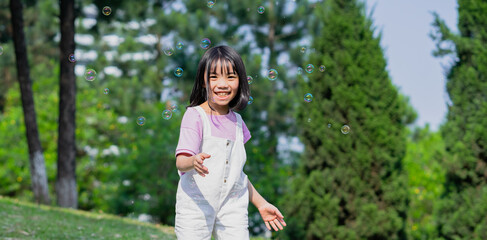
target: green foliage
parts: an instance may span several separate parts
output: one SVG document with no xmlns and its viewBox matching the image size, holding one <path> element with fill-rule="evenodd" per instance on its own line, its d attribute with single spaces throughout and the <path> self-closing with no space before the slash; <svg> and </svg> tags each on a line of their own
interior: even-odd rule
<svg viewBox="0 0 487 240">
<path fill-rule="evenodd" d="M 454 61 L 447 74 L 447 89 L 451 102 L 447 116 L 447 122 L 440 128 L 444 139 L 447 156 L 442 163 L 446 171 L 445 193 L 437 213 L 439 235 L 445 239 L 487 239 L 486 220 L 487 210 L 485 206 L 487 186 L 487 121 L 485 117 L 487 113 L 487 50 L 486 46 L 487 42 L 487 2 L 478 0 L 471 1 L 459 0 L 458 5 L 458 22 L 459 34 L 452 33 L 442 20 L 437 15 L 434 23 L 435 31 L 432 35 L 438 46 L 436 56 L 454 56 Z"/>
<path fill-rule="evenodd" d="M 373 37 L 372 22 L 365 17 L 362 4 L 357 1 L 327 1 L 317 5 L 314 14 L 317 19 L 315 23 L 320 26 L 313 40 L 313 48 L 317 50 L 310 55 L 309 62 L 318 66 L 322 64 L 327 67 L 324 73 L 318 71 L 302 76 L 298 90 L 301 97 L 310 92 L 314 97 L 311 103 L 302 102 L 297 112 L 298 123 L 301 127 L 300 135 L 305 147 L 299 174 L 293 181 L 293 189 L 286 198 L 286 212 L 294 218 L 286 220 L 293 226 L 289 231 L 283 232 L 283 239 L 407 239 L 406 218 L 408 206 L 407 178 L 402 161 L 406 153 L 406 125 L 415 120 L 415 114 L 405 97 L 401 96 L 391 82 L 386 70 L 386 62 L 379 44 L 380 39 Z M 341 127 L 348 124 L 351 128 L 350 134 L 342 134 Z"/>
<path fill-rule="evenodd" d="M 434 211 L 438 206 L 439 197 L 444 193 L 445 171 L 442 165 L 442 161 L 446 156 L 444 148 L 444 144 L 440 132 L 431 132 L 428 126 L 422 129 L 416 128 L 408 142 L 407 152 L 404 161 L 405 168 L 409 176 L 409 184 L 410 206 L 408 212 L 408 230 L 412 239 L 433 239 L 438 237 L 436 220 L 434 215 Z"/>
</svg>

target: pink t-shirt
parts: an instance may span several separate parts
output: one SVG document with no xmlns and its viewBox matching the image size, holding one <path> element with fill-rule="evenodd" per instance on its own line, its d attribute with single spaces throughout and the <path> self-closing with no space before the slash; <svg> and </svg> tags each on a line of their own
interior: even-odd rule
<svg viewBox="0 0 487 240">
<path fill-rule="evenodd" d="M 203 135 L 203 123 L 200 115 L 198 111 L 192 107 L 186 109 L 186 111 L 182 119 L 178 145 L 176 149 L 175 156 L 181 153 L 187 153 L 191 155 L 195 155 L 199 153 L 200 146 Z M 210 122 L 212 136 L 219 137 L 235 141 L 236 135 L 237 119 L 235 114 L 231 109 L 228 114 L 222 115 L 206 114 Z M 246 143 L 251 137 L 250 133 L 244 122 L 242 121 L 243 134 L 244 138 L 244 143 Z"/>
</svg>

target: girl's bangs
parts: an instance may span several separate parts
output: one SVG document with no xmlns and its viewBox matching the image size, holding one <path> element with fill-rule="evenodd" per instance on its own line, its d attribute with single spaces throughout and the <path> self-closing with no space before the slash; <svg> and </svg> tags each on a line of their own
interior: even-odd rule
<svg viewBox="0 0 487 240">
<path fill-rule="evenodd" d="M 216 73 L 216 68 L 218 64 L 219 62 L 220 64 L 220 69 L 221 73 L 227 73 L 227 74 L 231 73 L 236 74 L 236 68 L 234 62 L 229 59 L 220 57 L 214 59 L 210 64 L 211 69 L 208 69 L 211 71 L 208 73 Z"/>
</svg>

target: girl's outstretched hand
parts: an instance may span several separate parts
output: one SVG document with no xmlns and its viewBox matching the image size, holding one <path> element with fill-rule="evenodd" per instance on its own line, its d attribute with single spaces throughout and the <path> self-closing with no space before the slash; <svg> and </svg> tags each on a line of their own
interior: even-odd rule
<svg viewBox="0 0 487 240">
<path fill-rule="evenodd" d="M 203 163 L 204 159 L 212 157 L 208 154 L 204 153 L 200 153 L 196 155 L 195 154 L 193 161 L 193 166 L 197 173 L 204 177 L 205 177 L 205 174 L 209 174 L 208 168 L 203 165 Z"/>
<path fill-rule="evenodd" d="M 287 226 L 283 219 L 284 217 L 276 207 L 269 203 L 266 203 L 258 209 L 260 213 L 262 218 L 264 221 L 267 228 L 271 231 L 272 231 L 270 225 L 276 231 L 278 231 L 278 228 L 283 231 L 283 226 Z"/>
</svg>

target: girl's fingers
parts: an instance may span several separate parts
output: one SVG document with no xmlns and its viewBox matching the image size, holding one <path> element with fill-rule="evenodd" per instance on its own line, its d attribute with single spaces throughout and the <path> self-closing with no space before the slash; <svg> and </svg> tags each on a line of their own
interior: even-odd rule
<svg viewBox="0 0 487 240">
<path fill-rule="evenodd" d="M 278 231 L 278 229 L 273 221 L 271 221 L 270 224 L 275 231 Z"/>
<path fill-rule="evenodd" d="M 266 220 L 265 224 L 268 230 L 271 231 L 271 228 L 268 222 Z"/>
<path fill-rule="evenodd" d="M 197 172 L 202 176 L 204 177 L 204 174 L 209 174 L 208 168 L 206 168 L 206 167 L 202 165 L 196 164 L 194 167 Z"/>
<path fill-rule="evenodd" d="M 287 226 L 287 225 L 283 219 L 279 219 L 279 221 L 284 225 L 282 226 Z"/>
<path fill-rule="evenodd" d="M 272 222 L 276 223 L 274 224 L 278 226 L 280 230 L 283 230 L 283 227 L 280 222 L 276 219 Z"/>
</svg>

